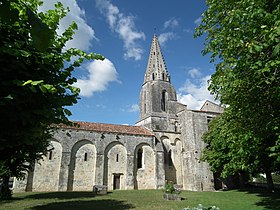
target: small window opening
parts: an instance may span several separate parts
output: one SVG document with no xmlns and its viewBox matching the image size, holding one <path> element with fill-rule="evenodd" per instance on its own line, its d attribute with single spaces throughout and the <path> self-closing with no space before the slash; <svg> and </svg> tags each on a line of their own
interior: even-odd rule
<svg viewBox="0 0 280 210">
<path fill-rule="evenodd" d="M 137 169 L 138 169 L 142 168 L 142 164 L 143 152 L 142 148 L 140 148 L 137 153 Z"/>
<path fill-rule="evenodd" d="M 208 116 L 207 117 L 207 123 L 209 124 L 212 119 L 212 117 Z"/>
<path fill-rule="evenodd" d="M 172 160 L 172 154 L 171 150 L 169 150 L 168 155 L 168 165 L 171 166 L 173 165 Z"/>
<path fill-rule="evenodd" d="M 144 104 L 144 113 L 146 113 L 146 104 Z"/>
<path fill-rule="evenodd" d="M 165 80 L 165 77 L 163 72 L 162 75 L 162 79 Z"/>
<path fill-rule="evenodd" d="M 49 160 L 53 160 L 52 159 L 53 154 L 51 150 L 49 153 Z"/>
<path fill-rule="evenodd" d="M 86 152 L 84 156 L 84 161 L 87 161 L 88 155 Z"/>
<path fill-rule="evenodd" d="M 155 80 L 155 76 L 153 72 L 152 75 L 152 80 Z"/>
<path fill-rule="evenodd" d="M 155 51 L 154 54 L 155 56 Z"/>
<path fill-rule="evenodd" d="M 119 162 L 119 154 L 117 154 L 116 157 L 116 162 Z"/>
<path fill-rule="evenodd" d="M 161 107 L 162 111 L 166 111 L 166 91 L 164 91 L 162 92 L 161 103 Z"/>
</svg>

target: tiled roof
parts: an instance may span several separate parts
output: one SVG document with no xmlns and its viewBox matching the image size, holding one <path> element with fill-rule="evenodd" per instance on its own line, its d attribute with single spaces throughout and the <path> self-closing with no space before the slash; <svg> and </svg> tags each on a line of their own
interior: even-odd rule
<svg viewBox="0 0 280 210">
<path fill-rule="evenodd" d="M 98 123 L 88 122 L 84 122 L 77 121 L 73 122 L 74 124 L 75 122 L 76 126 L 62 125 L 57 126 L 60 128 L 70 129 L 81 130 L 93 131 L 97 132 L 112 133 L 125 134 L 134 135 L 153 136 L 154 136 L 154 134 L 146 128 L 138 126 L 119 125 L 111 124 Z"/>
</svg>

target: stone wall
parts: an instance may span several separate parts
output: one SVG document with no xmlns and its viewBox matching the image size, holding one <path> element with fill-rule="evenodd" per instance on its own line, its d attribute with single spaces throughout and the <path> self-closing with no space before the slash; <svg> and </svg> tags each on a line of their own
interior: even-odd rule
<svg viewBox="0 0 280 210">
<path fill-rule="evenodd" d="M 72 158 L 70 162 L 70 170 L 72 174 L 73 180 L 73 182 L 71 182 L 72 186 L 71 187 L 73 191 L 77 191 L 92 190 L 92 186 L 95 185 L 95 175 L 96 153 L 96 149 L 94 145 L 90 142 L 86 141 L 81 141 L 82 145 L 76 144 L 74 146 L 72 150 Z"/>
<path fill-rule="evenodd" d="M 44 157 L 44 159 L 35 164 L 34 171 L 31 171 L 24 181 L 16 181 L 14 191 L 25 191 L 28 187 L 30 191 L 87 191 L 92 190 L 93 185 L 108 185 L 108 189 L 111 190 L 114 188 L 114 176 L 120 176 L 120 184 L 119 189 L 151 189 L 156 188 L 158 182 L 162 183 L 164 181 L 158 181 L 163 177 L 157 177 L 156 172 L 156 160 L 157 154 L 154 136 L 131 135 L 115 133 L 103 133 L 85 130 L 67 129 L 59 129 L 54 133 L 52 142 L 53 150 Z M 136 151 L 139 146 L 143 147 L 143 169 L 141 172 L 135 171 Z"/>
<path fill-rule="evenodd" d="M 62 152 L 62 147 L 60 143 L 55 141 L 51 141 L 51 146 L 53 149 L 41 160 L 37 163 L 35 165 L 34 169 L 34 173 L 32 187 L 32 191 L 58 191 L 58 185 L 60 168 Z"/>
<path fill-rule="evenodd" d="M 106 173 L 104 174 L 104 178 L 105 180 L 107 176 L 107 179 L 104 184 L 108 186 L 108 190 L 112 190 L 114 189 L 113 184 L 114 186 L 114 176 L 120 176 L 120 186 L 116 189 L 126 189 L 127 161 L 127 152 L 125 147 L 121 144 L 117 143 L 118 144 L 109 145 L 108 151 L 106 153 L 105 161 L 104 165 Z"/>
<path fill-rule="evenodd" d="M 208 114 L 203 112 L 195 112 L 190 110 L 186 110 L 178 114 L 180 120 L 181 128 L 181 132 L 183 148 L 183 185 L 184 189 L 188 190 L 197 191 L 207 191 L 214 190 L 213 175 L 208 164 L 200 161 L 201 153 L 206 144 L 202 140 L 202 136 L 208 129 L 208 124 L 207 118 Z"/>
<path fill-rule="evenodd" d="M 156 158 L 154 150 L 149 146 L 147 145 L 143 145 L 141 148 L 143 152 L 141 168 L 137 168 L 137 158 L 135 158 L 135 166 L 137 173 L 135 183 L 136 181 L 136 189 L 155 189 L 156 187 L 156 173 L 155 169 L 156 161 L 155 157 Z"/>
</svg>

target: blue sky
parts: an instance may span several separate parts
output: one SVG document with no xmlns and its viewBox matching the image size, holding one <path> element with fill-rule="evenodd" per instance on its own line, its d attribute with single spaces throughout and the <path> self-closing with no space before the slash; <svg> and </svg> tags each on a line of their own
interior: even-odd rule
<svg viewBox="0 0 280 210">
<path fill-rule="evenodd" d="M 153 35 L 156 32 L 167 67 L 171 77 L 171 81 L 177 92 L 178 100 L 187 105 L 191 109 L 199 109 L 206 99 L 214 101 L 212 97 L 207 90 L 207 81 L 214 70 L 214 65 L 210 63 L 209 56 L 201 56 L 205 37 L 193 38 L 195 28 L 201 20 L 201 15 L 206 9 L 205 0 L 155 0 L 151 1 L 145 0 L 138 1 L 134 0 L 121 0 L 117 1 L 105 0 L 60 0 L 64 5 L 70 7 L 70 12 L 60 23 L 59 34 L 73 21 L 77 23 L 79 28 L 74 37 L 65 47 L 76 47 L 89 52 L 99 53 L 107 58 L 103 61 L 96 61 L 86 62 L 79 68 L 75 70 L 74 75 L 78 80 L 76 84 L 81 90 L 80 99 L 77 104 L 69 108 L 72 113 L 71 120 L 133 125 L 139 118 L 139 96 L 144 77 Z M 45 0 L 42 10 L 50 8 L 56 0 Z"/>
</svg>

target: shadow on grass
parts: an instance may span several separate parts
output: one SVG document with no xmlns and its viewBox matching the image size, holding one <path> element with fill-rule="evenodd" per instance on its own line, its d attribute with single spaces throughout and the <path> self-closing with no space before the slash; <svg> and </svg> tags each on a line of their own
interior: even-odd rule
<svg viewBox="0 0 280 210">
<path fill-rule="evenodd" d="M 251 187 L 253 188 L 248 188 L 240 190 L 239 191 L 245 192 L 249 194 L 254 194 L 259 197 L 262 199 L 254 205 L 263 207 L 263 209 L 275 210 L 279 210 L 280 208 L 280 191 L 277 191 L 273 193 L 269 193 L 266 189 L 262 188 L 257 188 Z"/>
<path fill-rule="evenodd" d="M 135 208 L 135 206 L 131 204 L 125 203 L 125 201 L 120 201 L 108 199 L 104 199 L 106 200 L 101 200 L 81 201 L 74 201 L 56 202 L 42 205 L 34 207 L 30 209 L 37 210 L 47 210 L 45 209 L 58 210 L 64 209 L 71 210 L 98 210 L 109 210 L 107 209 L 122 210 L 131 209 Z"/>
<path fill-rule="evenodd" d="M 10 203 L 14 201 L 17 201 L 25 199 L 23 198 L 18 198 L 12 197 L 11 199 L 5 200 L 1 200 L 0 198 L 0 207 L 1 205 L 1 204 Z"/>
<path fill-rule="evenodd" d="M 40 199 L 66 199 L 83 198 L 91 198 L 97 196 L 92 192 L 46 192 L 42 193 L 32 194 L 25 197 L 25 198 Z"/>
</svg>

